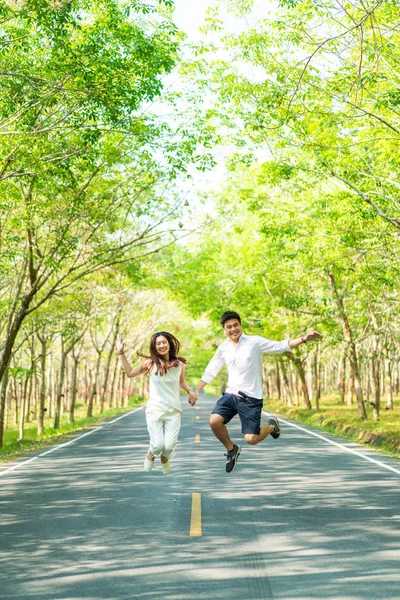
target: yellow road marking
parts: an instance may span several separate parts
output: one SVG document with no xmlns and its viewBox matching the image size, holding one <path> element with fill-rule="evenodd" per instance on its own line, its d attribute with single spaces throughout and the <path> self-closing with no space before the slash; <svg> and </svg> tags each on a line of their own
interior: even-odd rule
<svg viewBox="0 0 400 600">
<path fill-rule="evenodd" d="M 195 437 L 194 442 L 196 443 L 200 443 L 200 434 L 196 434 Z"/>
<path fill-rule="evenodd" d="M 192 493 L 192 508 L 191 512 L 190 533 L 190 537 L 198 537 L 202 536 L 202 531 L 201 508 L 201 493 Z"/>
<path fill-rule="evenodd" d="M 199 406 L 196 405 L 195 408 L 197 410 L 199 410 Z"/>
<path fill-rule="evenodd" d="M 195 419 L 198 420 L 200 420 L 200 416 L 196 415 Z"/>
</svg>

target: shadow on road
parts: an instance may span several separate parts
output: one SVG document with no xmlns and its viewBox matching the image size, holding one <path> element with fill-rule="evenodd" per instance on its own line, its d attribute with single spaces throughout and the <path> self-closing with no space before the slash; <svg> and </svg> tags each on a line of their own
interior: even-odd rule
<svg viewBox="0 0 400 600">
<path fill-rule="evenodd" d="M 276 598 L 304 600 L 317 599 L 347 600 L 394 599 L 400 597 L 399 575 L 399 495 L 398 478 L 318 440 L 286 428 L 280 440 L 269 439 L 260 447 L 244 447 L 239 465 L 231 476 L 225 474 L 223 451 L 207 427 L 209 401 L 198 412 L 187 408 L 177 456 L 170 476 L 163 476 L 158 464 L 150 475 L 141 471 L 147 442 L 143 413 L 123 420 L 9 475 L 2 481 L 0 545 L 1 597 L 5 600 L 126 600 L 132 598 L 171 600 L 199 598 L 233 600 Z M 192 492 L 200 492 L 202 496 L 203 538 L 189 538 Z M 237 422 L 232 429 L 236 441 L 241 437 Z M 194 432 L 201 434 L 201 444 L 193 443 Z"/>
</svg>

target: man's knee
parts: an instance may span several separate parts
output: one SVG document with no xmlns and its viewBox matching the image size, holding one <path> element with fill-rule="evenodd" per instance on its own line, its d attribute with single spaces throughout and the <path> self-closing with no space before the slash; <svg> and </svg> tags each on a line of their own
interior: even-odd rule
<svg viewBox="0 0 400 600">
<path fill-rule="evenodd" d="M 213 431 L 217 429 L 224 423 L 224 418 L 217 414 L 211 414 L 210 416 L 209 423 L 210 427 Z"/>
<path fill-rule="evenodd" d="M 253 445 L 257 444 L 259 440 L 259 436 L 255 434 L 245 434 L 244 437 L 245 440 L 248 444 Z"/>
</svg>

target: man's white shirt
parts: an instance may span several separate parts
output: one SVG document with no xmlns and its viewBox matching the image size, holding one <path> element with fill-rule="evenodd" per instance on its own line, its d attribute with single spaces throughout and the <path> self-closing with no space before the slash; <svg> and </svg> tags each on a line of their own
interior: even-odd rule
<svg viewBox="0 0 400 600">
<path fill-rule="evenodd" d="M 214 356 L 207 366 L 204 374 L 201 378 L 202 381 L 208 384 L 214 379 L 224 365 L 228 367 L 228 381 L 226 393 L 238 394 L 239 390 L 250 396 L 259 399 L 263 398 L 262 373 L 262 358 L 264 354 L 276 354 L 291 351 L 288 340 L 276 342 L 260 336 L 250 336 L 242 334 L 237 344 L 235 344 L 229 339 L 225 340 L 218 348 Z"/>
</svg>

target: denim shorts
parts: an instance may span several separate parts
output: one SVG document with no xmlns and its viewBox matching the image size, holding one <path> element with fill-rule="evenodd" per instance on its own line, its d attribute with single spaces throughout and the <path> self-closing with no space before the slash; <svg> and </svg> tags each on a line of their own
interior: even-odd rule
<svg viewBox="0 0 400 600">
<path fill-rule="evenodd" d="M 261 416 L 263 405 L 263 399 L 259 399 L 247 397 L 246 399 L 234 394 L 225 393 L 217 402 L 211 414 L 217 414 L 223 417 L 225 425 L 238 413 L 241 421 L 241 429 L 243 434 L 253 434 L 260 435 L 260 430 Z"/>
</svg>

